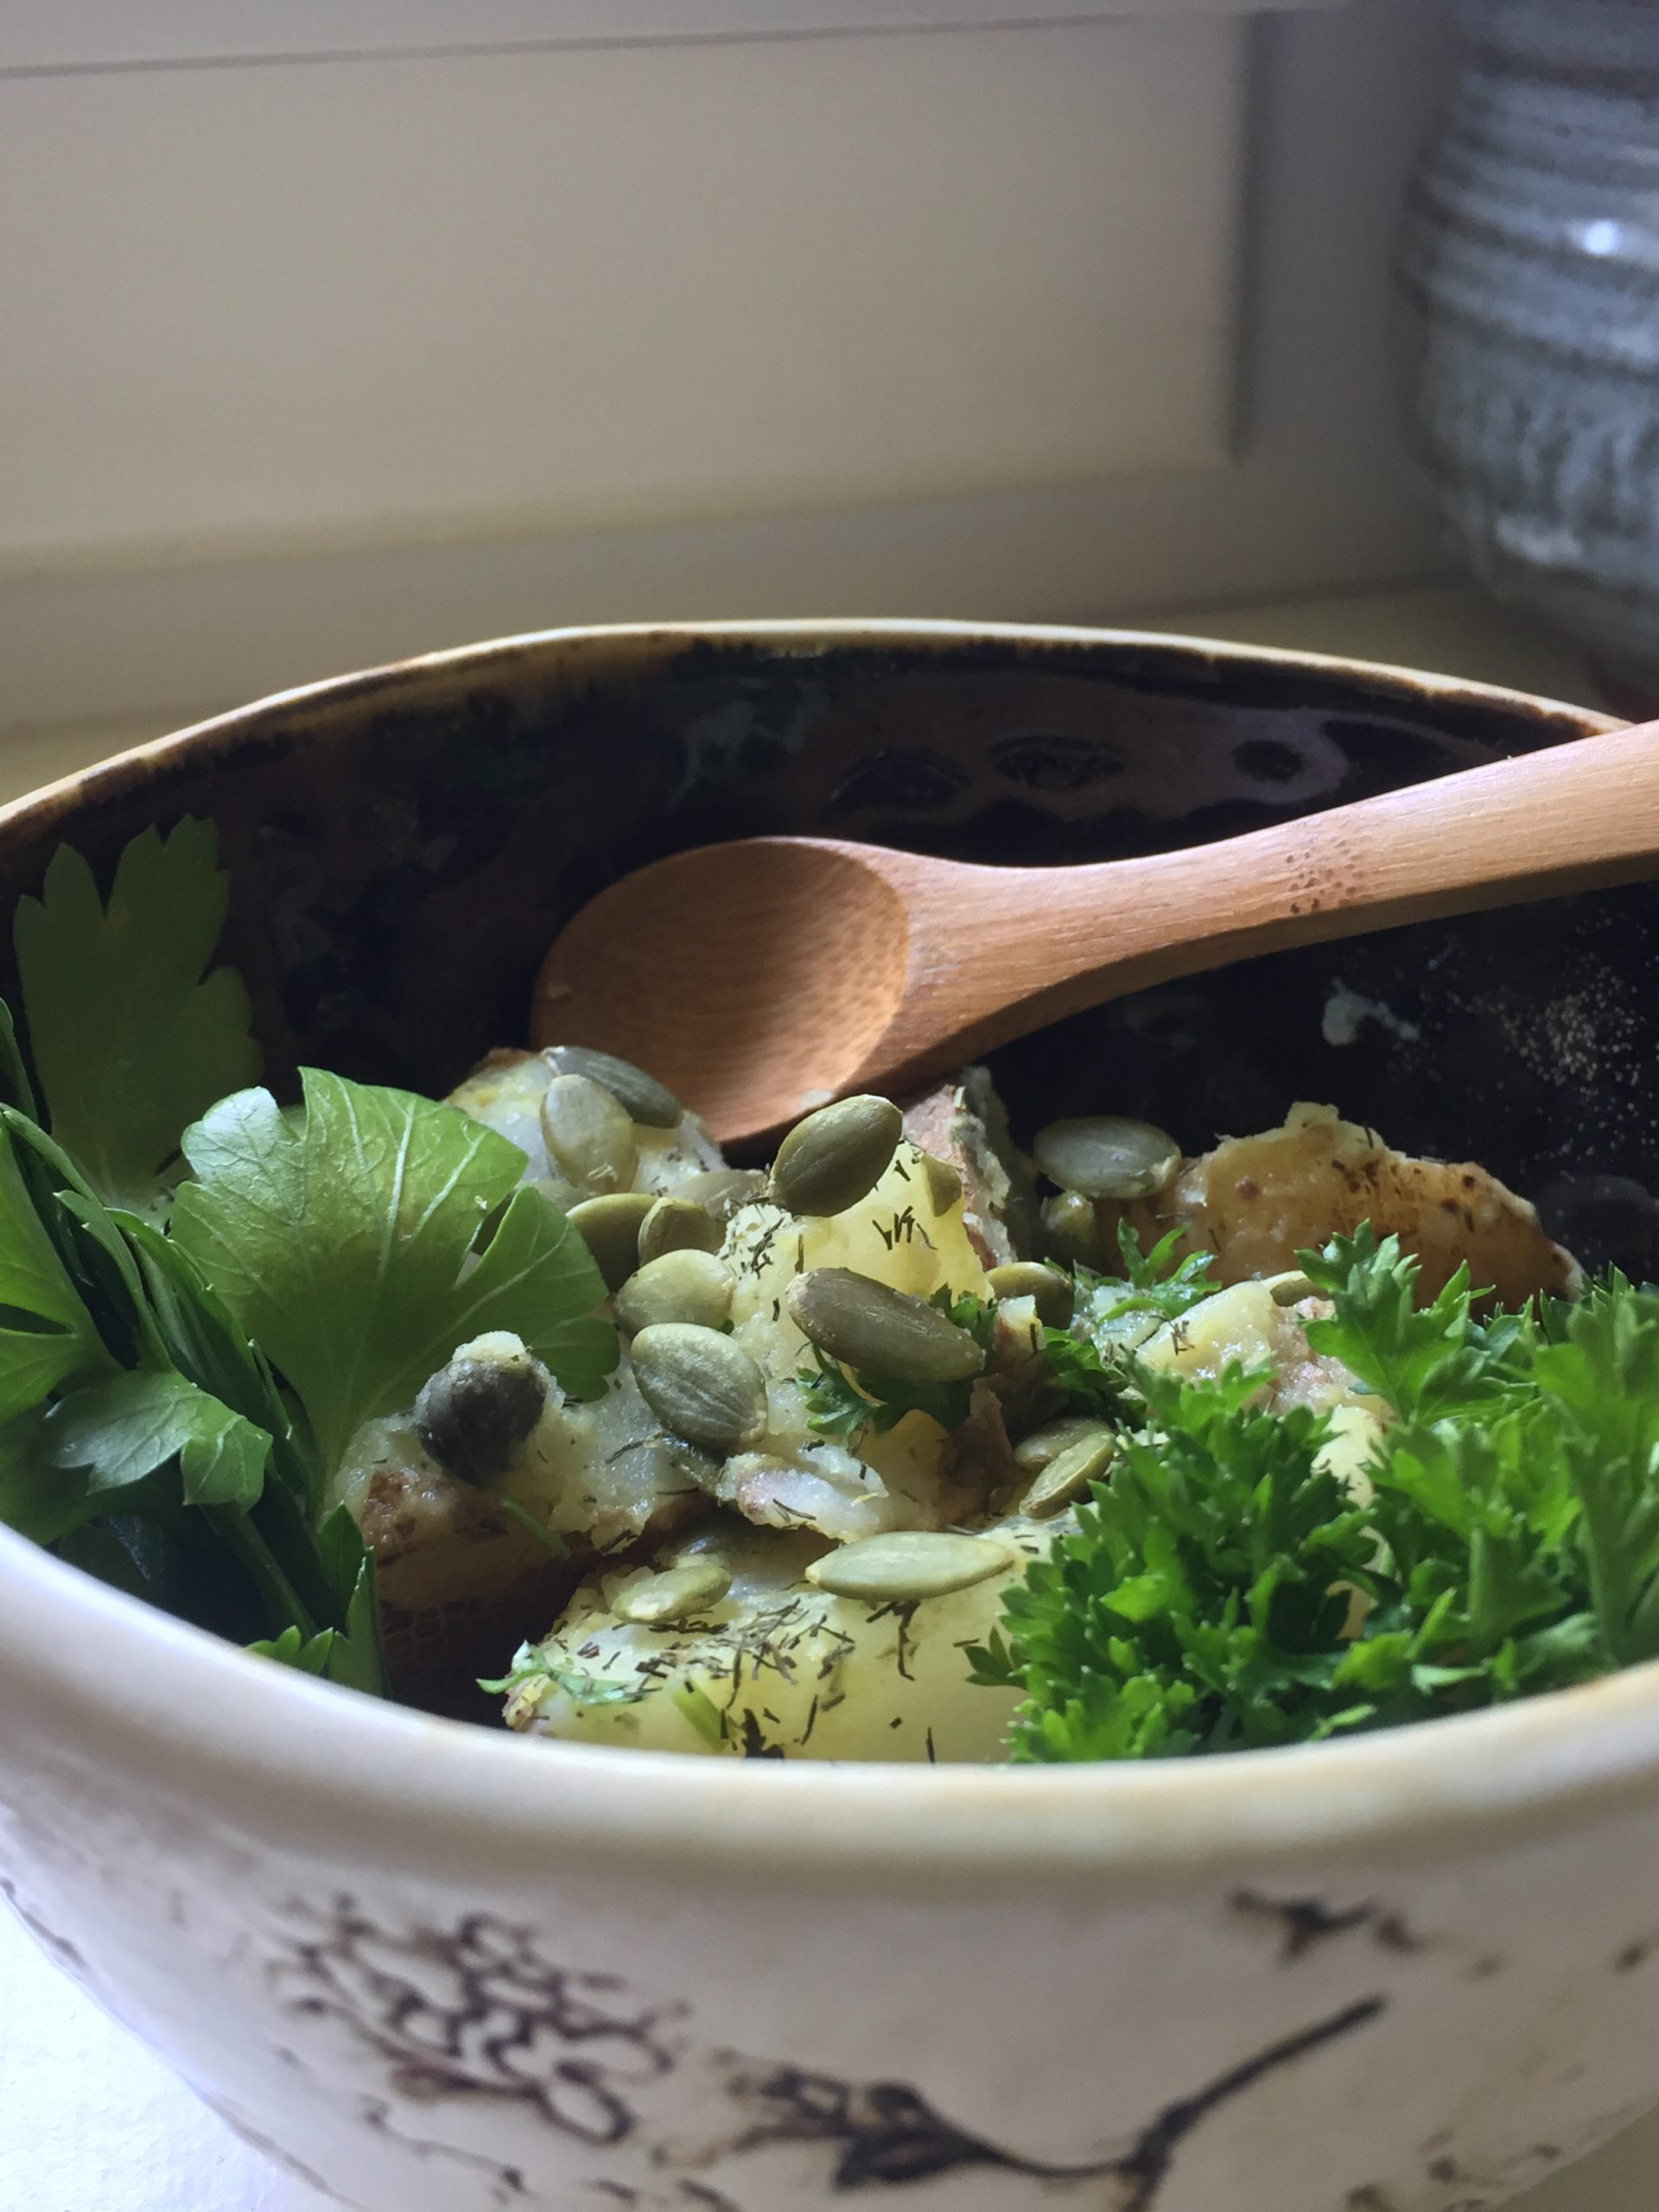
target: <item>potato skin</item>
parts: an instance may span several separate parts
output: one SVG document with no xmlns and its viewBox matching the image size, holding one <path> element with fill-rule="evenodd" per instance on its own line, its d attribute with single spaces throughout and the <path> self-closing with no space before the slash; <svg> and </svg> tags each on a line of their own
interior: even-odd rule
<svg viewBox="0 0 1659 2212">
<path fill-rule="evenodd" d="M 1297 1249 L 1321 1246 L 1335 1232 L 1349 1234 L 1368 1219 L 1380 1237 L 1394 1233 L 1421 1262 L 1418 1296 L 1431 1300 L 1465 1260 L 1475 1284 L 1516 1306 L 1537 1292 L 1575 1296 L 1583 1279 L 1574 1259 L 1545 1235 L 1533 1207 L 1478 1165 L 1416 1159 L 1391 1150 L 1373 1131 L 1342 1120 L 1332 1107 L 1304 1103 L 1294 1106 L 1281 1128 L 1225 1141 L 1209 1153 L 1184 1161 L 1173 1181 L 1156 1197 L 1124 1203 L 1103 1201 L 1096 1210 L 1106 1251 L 1113 1251 L 1119 1222 L 1135 1230 L 1145 1250 L 1172 1228 L 1186 1230 L 1183 1250 L 1206 1249 L 1216 1255 L 1216 1273 L 1224 1284 L 1292 1269 Z"/>
</svg>

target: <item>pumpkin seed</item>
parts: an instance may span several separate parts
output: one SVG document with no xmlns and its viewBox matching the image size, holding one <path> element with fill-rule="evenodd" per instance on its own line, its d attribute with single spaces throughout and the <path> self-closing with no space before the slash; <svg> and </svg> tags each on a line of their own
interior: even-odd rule
<svg viewBox="0 0 1659 2212">
<path fill-rule="evenodd" d="M 610 1090 L 582 1074 L 555 1075 L 543 1094 L 540 1109 L 541 1129 L 551 1162 L 570 1182 L 595 1197 L 626 1190 L 632 1181 L 639 1152 L 632 1120 Z"/>
<path fill-rule="evenodd" d="M 672 1322 L 689 1323 L 715 1330 L 730 1317 L 734 1286 L 733 1277 L 720 1261 L 706 1251 L 683 1249 L 668 1252 L 642 1267 L 623 1284 L 616 1294 L 615 1313 L 622 1329 L 632 1334 L 655 1324 Z"/>
<path fill-rule="evenodd" d="M 1111 1430 L 1093 1415 L 1065 1415 L 1052 1420 L 1031 1431 L 1012 1448 L 1015 1464 L 1023 1472 L 1039 1473 L 1077 1442 L 1109 1437 Z"/>
<path fill-rule="evenodd" d="M 722 1229 L 707 1206 L 674 1194 L 658 1199 L 646 1217 L 639 1232 L 639 1249 L 641 1264 L 648 1263 L 674 1250 L 690 1249 L 710 1253 L 717 1251 L 723 1239 Z"/>
<path fill-rule="evenodd" d="M 925 1300 L 844 1268 L 821 1268 L 796 1277 L 786 1290 L 785 1302 L 790 1316 L 809 1340 L 837 1361 L 892 1378 L 914 1382 L 944 1382 L 965 1379 L 980 1372 L 984 1356 L 970 1335 Z"/>
<path fill-rule="evenodd" d="M 656 1203 L 650 1192 L 620 1192 L 584 1200 L 570 1208 L 568 1218 L 584 1239 L 609 1291 L 614 1293 L 633 1274 L 638 1265 L 639 1236 L 644 1223 Z"/>
<path fill-rule="evenodd" d="M 737 1208 L 764 1197 L 768 1181 L 764 1170 L 723 1168 L 701 1172 L 684 1179 L 677 1186 L 674 1196 L 705 1206 L 723 1231 Z"/>
<path fill-rule="evenodd" d="M 714 1329 L 685 1323 L 658 1323 L 646 1326 L 632 1339 L 632 1356 L 635 1382 L 650 1408 L 672 1433 L 712 1451 L 732 1452 L 755 1440 L 766 1430 L 768 1409 L 765 1380 L 756 1363 L 735 1342 Z"/>
<path fill-rule="evenodd" d="M 825 1592 L 874 1605 L 916 1602 L 965 1589 L 1012 1566 L 1014 1555 L 1002 1544 L 986 1537 L 948 1532 L 896 1531 L 850 1542 L 807 1567 L 805 1580 Z"/>
<path fill-rule="evenodd" d="M 1095 1439 L 1083 1438 L 1058 1454 L 1038 1475 L 1020 1503 L 1022 1512 L 1039 1516 L 1058 1512 L 1081 1495 L 1090 1484 L 1103 1478 L 1116 1450 L 1116 1440 L 1109 1431 L 1103 1431 Z"/>
<path fill-rule="evenodd" d="M 730 1574 L 711 1560 L 659 1572 L 626 1591 L 615 1607 L 618 1618 L 644 1626 L 677 1626 L 721 1602 L 730 1588 Z"/>
<path fill-rule="evenodd" d="M 1273 1303 L 1281 1307 L 1293 1306 L 1306 1299 L 1319 1295 L 1318 1288 L 1303 1273 L 1296 1272 L 1280 1275 L 1269 1281 L 1268 1287 Z"/>
<path fill-rule="evenodd" d="M 927 1192 L 932 1212 L 935 1217 L 943 1216 L 962 1199 L 963 1187 L 961 1174 L 949 1162 L 925 1152 L 919 1154 L 918 1162 Z"/>
<path fill-rule="evenodd" d="M 1096 1116 L 1052 1122 L 1038 1134 L 1033 1150 L 1040 1170 L 1064 1190 L 1094 1198 L 1125 1200 L 1153 1195 L 1164 1188 L 1173 1177 L 1181 1159 L 1179 1145 L 1165 1132 L 1147 1123 L 1125 1117 Z"/>
<path fill-rule="evenodd" d="M 1015 1262 L 995 1267 L 988 1272 L 987 1283 L 997 1300 L 1030 1297 L 1033 1301 L 1038 1319 L 1047 1326 L 1064 1329 L 1071 1320 L 1074 1301 L 1073 1284 L 1057 1269 L 1037 1262 Z"/>
<path fill-rule="evenodd" d="M 826 1217 L 842 1213 L 868 1194 L 889 1166 L 902 1129 L 902 1116 L 891 1101 L 871 1095 L 860 1095 L 822 1107 L 796 1124 L 783 1141 L 772 1166 L 770 1193 L 777 1203 L 799 1216 Z"/>
<path fill-rule="evenodd" d="M 621 1104 L 632 1122 L 649 1128 L 669 1128 L 677 1126 L 683 1112 L 680 1102 L 666 1086 L 630 1062 L 596 1050 L 572 1045 L 545 1048 L 541 1057 L 556 1075 L 581 1075 L 604 1088 Z"/>
<path fill-rule="evenodd" d="M 1093 1200 L 1069 1191 L 1044 1203 L 1039 1216 L 1047 1240 L 1071 1262 L 1098 1267 L 1104 1256 L 1104 1246 Z"/>
</svg>

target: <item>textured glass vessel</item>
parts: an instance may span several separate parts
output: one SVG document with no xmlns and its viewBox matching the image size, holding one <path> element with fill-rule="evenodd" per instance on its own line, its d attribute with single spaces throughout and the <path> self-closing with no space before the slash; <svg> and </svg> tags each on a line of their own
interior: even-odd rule
<svg viewBox="0 0 1659 2212">
<path fill-rule="evenodd" d="M 1420 162 L 1408 200 L 1399 266 L 1414 419 L 1440 511 L 1478 577 L 1497 594 L 1534 608 L 1584 641 L 1606 674 L 1648 698 L 1659 693 L 1659 7 L 1651 0 L 1461 0 L 1464 57 L 1447 114 Z"/>
</svg>

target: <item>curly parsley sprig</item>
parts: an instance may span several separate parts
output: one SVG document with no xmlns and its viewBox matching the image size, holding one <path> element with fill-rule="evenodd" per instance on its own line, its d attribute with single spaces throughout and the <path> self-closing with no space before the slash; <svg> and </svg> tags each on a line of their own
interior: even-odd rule
<svg viewBox="0 0 1659 2212">
<path fill-rule="evenodd" d="M 1187 1382 L 1128 1363 L 1145 1423 L 1122 1444 L 1111 1478 L 1007 1600 L 1001 1631 L 973 1656 L 977 1681 L 1023 1691 L 1010 1749 L 1020 1761 L 1137 1758 L 1296 1742 L 1463 1711 L 1583 1681 L 1659 1654 L 1659 1291 L 1612 1274 L 1575 1304 L 1542 1300 L 1523 1313 L 1481 1316 L 1465 1272 L 1420 1306 L 1417 1262 L 1364 1228 L 1299 1260 L 1334 1310 L 1307 1326 L 1313 1348 L 1343 1359 L 1389 1415 L 1358 1494 L 1320 1465 L 1330 1427 L 1300 1408 L 1281 1416 L 1254 1404 L 1264 1377 L 1234 1368 L 1215 1381 Z"/>
</svg>

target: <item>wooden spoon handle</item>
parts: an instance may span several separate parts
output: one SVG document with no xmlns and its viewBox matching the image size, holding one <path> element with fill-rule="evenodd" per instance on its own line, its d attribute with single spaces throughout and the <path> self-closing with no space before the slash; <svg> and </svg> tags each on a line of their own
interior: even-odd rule
<svg viewBox="0 0 1659 2212">
<path fill-rule="evenodd" d="M 924 938 L 946 927 L 944 899 L 956 908 L 950 925 L 961 934 L 968 891 L 982 921 L 968 978 L 958 966 L 931 981 L 912 972 L 911 1014 L 923 1033 L 949 1009 L 954 1046 L 976 1052 L 1107 998 L 1274 950 L 1659 874 L 1659 722 L 1651 722 L 1483 766 L 1204 847 L 1135 861 L 1057 870 L 974 868 L 952 890 L 919 873 L 903 886 L 915 908 L 943 897 Z"/>
</svg>

